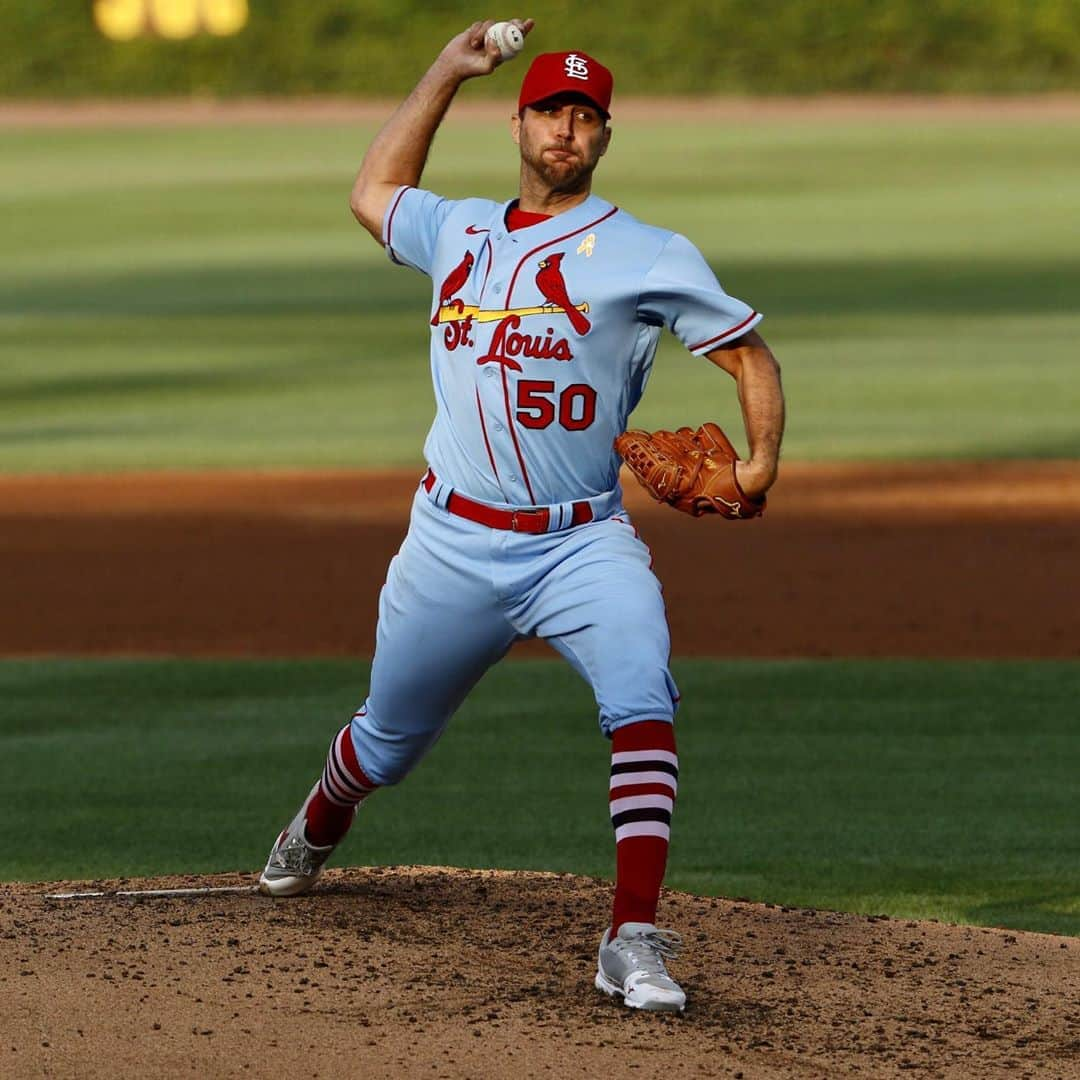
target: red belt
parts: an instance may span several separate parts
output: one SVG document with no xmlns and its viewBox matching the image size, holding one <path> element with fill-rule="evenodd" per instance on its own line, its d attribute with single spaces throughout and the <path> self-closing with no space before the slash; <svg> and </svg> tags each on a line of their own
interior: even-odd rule
<svg viewBox="0 0 1080 1080">
<path fill-rule="evenodd" d="M 535 509 L 505 510 L 476 502 L 456 493 L 451 493 L 445 508 L 453 514 L 495 529 L 536 534 L 549 532 L 550 512 L 547 508 Z M 593 521 L 593 514 L 589 501 L 573 502 L 570 527 Z M 436 483 L 435 474 L 429 469 L 423 479 L 423 485 L 429 493 Z"/>
</svg>

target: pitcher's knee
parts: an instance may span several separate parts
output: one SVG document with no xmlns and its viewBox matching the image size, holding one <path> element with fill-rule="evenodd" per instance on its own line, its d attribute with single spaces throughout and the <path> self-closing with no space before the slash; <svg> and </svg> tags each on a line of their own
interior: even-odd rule
<svg viewBox="0 0 1080 1080">
<path fill-rule="evenodd" d="M 380 786 L 391 786 L 402 781 L 420 761 L 437 739 L 441 726 L 429 731 L 393 727 L 383 723 L 373 714 L 369 700 L 352 718 L 351 732 L 358 761 L 366 774 Z"/>
<path fill-rule="evenodd" d="M 649 671 L 627 671 L 617 686 L 609 691 L 602 687 L 597 687 L 597 699 L 600 706 L 599 722 L 603 734 L 610 738 L 614 731 L 631 724 L 652 720 L 673 721 L 679 702 L 678 689 L 667 667 L 663 666 Z"/>
</svg>

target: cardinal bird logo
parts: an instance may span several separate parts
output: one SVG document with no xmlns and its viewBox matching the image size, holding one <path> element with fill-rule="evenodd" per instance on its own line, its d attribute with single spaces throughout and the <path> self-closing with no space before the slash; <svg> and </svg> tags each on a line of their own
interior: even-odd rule
<svg viewBox="0 0 1080 1080">
<path fill-rule="evenodd" d="M 450 273 L 441 285 L 438 304 L 431 320 L 431 325 L 436 327 L 439 323 L 439 313 L 441 308 L 450 304 L 456 294 L 461 290 L 468 278 L 474 263 L 474 257 L 471 251 L 466 252 L 462 260 Z"/>
<path fill-rule="evenodd" d="M 547 301 L 566 313 L 576 334 L 584 336 L 591 328 L 591 323 L 569 298 L 560 265 L 565 253 L 561 252 L 549 255 L 539 262 L 540 269 L 536 276 L 536 285 Z"/>
</svg>

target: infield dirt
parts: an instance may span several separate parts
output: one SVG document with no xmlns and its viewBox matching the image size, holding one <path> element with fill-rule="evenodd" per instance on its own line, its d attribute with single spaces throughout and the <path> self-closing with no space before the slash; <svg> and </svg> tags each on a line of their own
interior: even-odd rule
<svg viewBox="0 0 1080 1080">
<path fill-rule="evenodd" d="M 629 476 L 623 478 L 627 503 L 653 556 L 666 596 L 675 655 L 783 657 L 855 656 L 1076 658 L 1080 646 L 1080 462 L 1012 462 L 987 464 L 786 465 L 763 519 L 742 523 L 690 518 L 652 502 Z M 220 656 L 371 655 L 378 593 L 404 532 L 419 473 L 340 472 L 170 473 L 0 478 L 0 564 L 6 568 L 5 603 L 0 606 L 0 655 L 84 654 Z M 519 657 L 547 648 L 530 642 L 514 650 Z"/>
<path fill-rule="evenodd" d="M 278 903 L 252 894 L 179 899 L 50 901 L 43 894 L 63 888 L 115 888 L 118 883 L 4 886 L 0 899 L 0 1072 L 4 1077 L 249 1076 L 520 1078 L 560 1076 L 773 1077 L 1080 1077 L 1080 941 L 1074 938 L 827 913 L 668 893 L 660 921 L 683 932 L 688 948 L 673 969 L 689 989 L 690 1007 L 681 1019 L 636 1014 L 605 999 L 592 987 L 595 945 L 604 927 L 610 885 L 571 876 L 391 867 L 331 871 L 313 896 Z M 1080 643 L 1080 464 L 1067 462 L 888 466 L 788 466 L 762 521 L 694 521 L 653 504 L 628 482 L 628 501 L 665 585 L 676 653 L 723 656 L 888 656 L 1077 657 Z M 0 654 L 328 655 L 370 653 L 377 591 L 403 532 L 417 474 L 305 473 L 6 478 L 0 482 L 0 563 L 6 570 Z M 238 875 L 122 883 L 124 888 L 253 884 L 252 868 Z"/>
</svg>

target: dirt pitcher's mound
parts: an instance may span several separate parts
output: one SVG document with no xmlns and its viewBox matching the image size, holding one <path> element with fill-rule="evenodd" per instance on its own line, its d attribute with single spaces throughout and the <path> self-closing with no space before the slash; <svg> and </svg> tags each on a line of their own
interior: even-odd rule
<svg viewBox="0 0 1080 1080">
<path fill-rule="evenodd" d="M 50 900 L 44 894 L 58 890 L 251 885 L 251 875 L 57 886 L 11 885 L 0 902 L 0 1015 L 4 1016 L 0 1066 L 5 1077 L 215 1076 L 531 1077 L 658 1075 L 669 1077 L 833 1077 L 841 1075 L 965 1077 L 1063 1077 L 1080 1075 L 1080 942 L 1044 935 L 893 920 L 665 894 L 661 921 L 682 931 L 687 948 L 671 968 L 689 991 L 689 1007 L 682 1018 L 632 1013 L 593 988 L 595 950 L 609 902 L 609 885 L 566 875 L 418 868 L 332 870 L 312 896 L 275 902 L 251 892 L 181 898 Z"/>
</svg>

